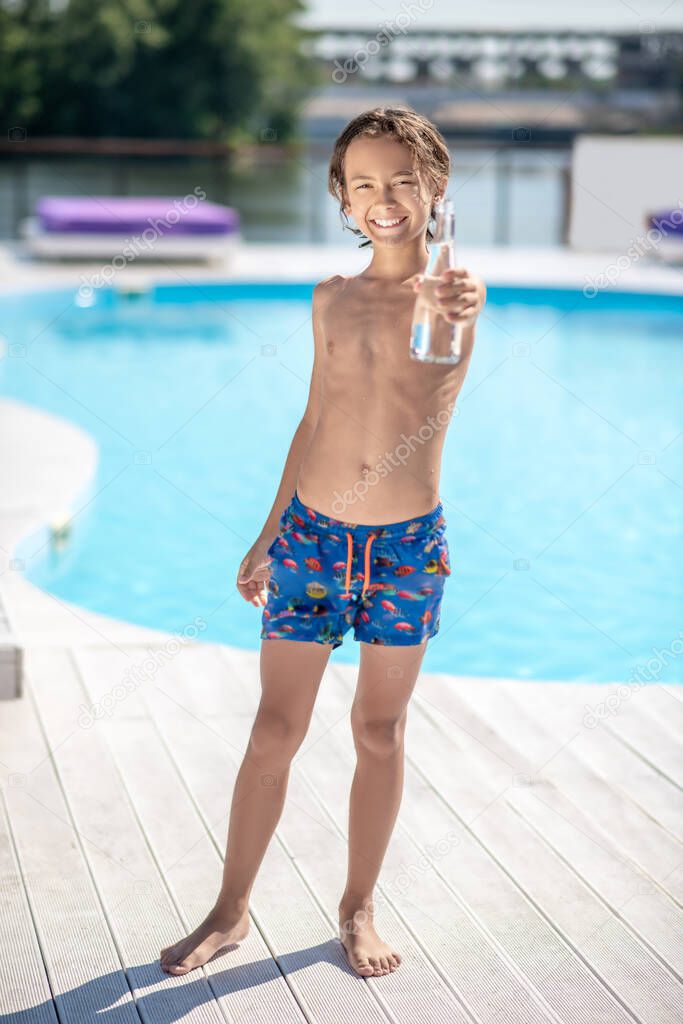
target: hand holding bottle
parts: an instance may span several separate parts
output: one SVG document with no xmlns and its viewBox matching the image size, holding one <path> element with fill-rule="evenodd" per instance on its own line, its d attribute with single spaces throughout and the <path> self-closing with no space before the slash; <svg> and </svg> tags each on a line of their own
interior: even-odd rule
<svg viewBox="0 0 683 1024">
<path fill-rule="evenodd" d="M 441 315 L 446 320 L 453 323 L 462 323 L 465 327 L 474 321 L 481 307 L 479 300 L 479 280 L 472 276 L 466 268 L 448 268 L 437 278 L 424 283 L 425 275 L 417 275 L 413 282 L 413 289 L 420 294 L 426 307 Z"/>
<path fill-rule="evenodd" d="M 462 267 L 455 267 L 454 248 L 455 217 L 452 200 L 444 199 L 436 208 L 436 228 L 433 240 L 428 247 L 428 260 L 426 269 L 414 285 L 417 294 L 411 327 L 410 356 L 420 362 L 443 364 L 457 364 L 463 358 L 462 334 L 465 327 L 471 324 L 483 305 L 485 290 L 482 283 Z"/>
</svg>

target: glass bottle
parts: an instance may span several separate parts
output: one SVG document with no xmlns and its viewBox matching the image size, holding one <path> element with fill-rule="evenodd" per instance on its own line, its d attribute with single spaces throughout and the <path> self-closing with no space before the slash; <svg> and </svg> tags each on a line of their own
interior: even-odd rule
<svg viewBox="0 0 683 1024">
<path fill-rule="evenodd" d="M 440 314 L 435 291 L 440 283 L 439 277 L 448 268 L 455 267 L 454 242 L 455 217 L 452 200 L 446 198 L 435 208 L 436 220 L 435 233 L 429 249 L 428 262 L 416 300 L 411 328 L 410 349 L 411 357 L 421 362 L 455 364 L 462 359 L 462 340 L 463 324 L 450 322 Z"/>
</svg>

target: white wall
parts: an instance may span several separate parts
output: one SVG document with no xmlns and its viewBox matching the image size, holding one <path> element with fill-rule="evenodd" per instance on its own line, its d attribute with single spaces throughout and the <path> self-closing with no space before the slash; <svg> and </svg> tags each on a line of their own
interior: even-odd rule
<svg viewBox="0 0 683 1024">
<path fill-rule="evenodd" d="M 590 136 L 578 137 L 573 148 L 569 244 L 574 249 L 622 251 L 648 230 L 645 221 L 647 213 L 677 208 L 680 200 L 683 208 L 683 139 L 676 137 L 630 137 Z"/>
</svg>

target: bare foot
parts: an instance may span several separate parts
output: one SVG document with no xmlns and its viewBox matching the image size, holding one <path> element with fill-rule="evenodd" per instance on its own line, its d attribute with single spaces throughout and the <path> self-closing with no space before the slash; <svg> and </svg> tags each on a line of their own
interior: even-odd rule
<svg viewBox="0 0 683 1024">
<path fill-rule="evenodd" d="M 375 930 L 372 917 L 372 901 L 366 901 L 353 907 L 339 906 L 339 917 L 340 939 L 345 949 L 350 966 L 361 976 L 380 976 L 395 971 L 401 962 L 401 956 L 379 938 Z"/>
<path fill-rule="evenodd" d="M 204 964 L 222 947 L 239 942 L 247 936 L 249 929 L 249 918 L 248 907 L 230 911 L 215 906 L 205 919 L 190 935 L 178 942 L 160 951 L 160 965 L 166 973 L 181 975 Z"/>
</svg>

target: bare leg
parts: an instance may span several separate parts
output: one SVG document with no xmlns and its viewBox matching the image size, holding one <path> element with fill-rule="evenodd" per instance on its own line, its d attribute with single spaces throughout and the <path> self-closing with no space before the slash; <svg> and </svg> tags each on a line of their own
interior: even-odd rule
<svg viewBox="0 0 683 1024">
<path fill-rule="evenodd" d="M 160 964 L 167 973 L 183 974 L 205 963 L 222 947 L 244 939 L 249 929 L 249 897 L 256 875 L 283 810 L 291 761 L 306 735 L 319 687 L 332 647 L 314 642 L 274 639 L 262 641 L 260 658 L 261 698 L 246 751 L 234 785 L 222 882 L 216 903 L 202 924 L 183 940 L 160 951 Z"/>
<path fill-rule="evenodd" d="M 404 772 L 404 737 L 408 705 L 426 649 L 427 640 L 422 645 L 401 647 L 362 644 L 358 683 L 351 714 L 357 763 L 351 789 L 349 817 L 349 853 L 347 885 L 339 904 L 340 936 L 351 966 L 362 976 L 383 975 L 396 969 L 401 961 L 400 955 L 379 938 L 374 928 L 372 894 L 394 826 L 402 796 Z"/>
</svg>

